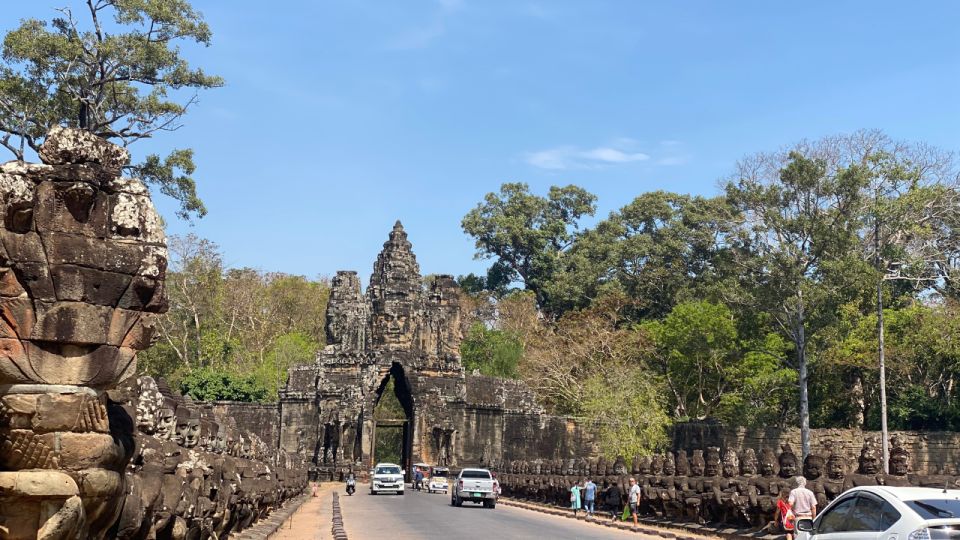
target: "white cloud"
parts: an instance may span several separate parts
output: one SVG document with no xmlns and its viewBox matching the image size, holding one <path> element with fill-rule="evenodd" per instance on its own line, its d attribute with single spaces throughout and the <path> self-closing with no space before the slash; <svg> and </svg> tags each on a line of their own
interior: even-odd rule
<svg viewBox="0 0 960 540">
<path fill-rule="evenodd" d="M 639 152 L 628 153 L 614 148 L 601 147 L 586 151 L 581 154 L 584 159 L 593 160 L 611 163 L 624 163 L 649 159 L 649 155 Z"/>
<path fill-rule="evenodd" d="M 621 164 L 648 160 L 650 156 L 641 152 L 628 150 L 623 146 L 633 146 L 635 141 L 629 140 L 630 144 L 624 144 L 626 139 L 618 139 L 614 145 L 589 149 L 582 149 L 575 146 L 563 146 L 529 153 L 525 155 L 526 162 L 531 165 L 542 169 L 555 170 L 582 168 L 590 168 L 604 165 Z"/>
</svg>

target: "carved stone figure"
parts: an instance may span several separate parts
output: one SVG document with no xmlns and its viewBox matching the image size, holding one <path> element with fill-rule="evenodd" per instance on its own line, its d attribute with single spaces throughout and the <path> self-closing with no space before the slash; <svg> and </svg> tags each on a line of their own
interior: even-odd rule
<svg viewBox="0 0 960 540">
<path fill-rule="evenodd" d="M 12 162 L 0 166 L 0 199 L 2 258 L 0 270 L 0 306 L 5 314 L 0 324 L 0 386 L 4 387 L 0 402 L 18 414 L 33 418 L 28 428 L 0 426 L 0 485 L 11 487 L 0 490 L 0 516 L 18 516 L 4 525 L 7 538 L 34 538 L 41 527 L 46 535 L 101 536 L 114 521 L 123 496 L 123 467 L 133 451 L 120 443 L 131 438 L 134 421 L 128 411 L 115 411 L 127 417 L 127 425 L 108 421 L 110 406 L 103 393 L 135 373 L 135 353 L 149 345 L 155 333 L 155 315 L 167 309 L 163 288 L 167 255 L 161 222 L 150 201 L 148 190 L 141 182 L 119 177 L 130 158 L 126 150 L 80 130 L 54 127 L 37 153 L 44 164 Z M 28 492 L 16 486 L 32 486 Z"/>
<path fill-rule="evenodd" d="M 879 483 L 877 475 L 881 472 L 880 456 L 877 441 L 870 439 L 865 439 L 858 461 L 858 469 L 854 473 L 847 476 L 845 482 L 845 488 L 849 489 L 853 487 L 875 485 Z"/>
<path fill-rule="evenodd" d="M 909 477 L 910 467 L 910 453 L 905 447 L 903 438 L 897 434 L 890 438 L 889 474 L 880 474 L 878 477 L 882 485 L 901 487 L 907 487 L 911 485 Z"/>
</svg>

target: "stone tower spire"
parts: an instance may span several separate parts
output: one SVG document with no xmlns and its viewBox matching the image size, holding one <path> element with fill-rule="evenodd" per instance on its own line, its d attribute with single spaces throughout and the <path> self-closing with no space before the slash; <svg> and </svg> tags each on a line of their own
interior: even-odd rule
<svg viewBox="0 0 960 540">
<path fill-rule="evenodd" d="M 367 293 L 372 313 L 372 339 L 374 347 L 386 347 L 392 349 L 409 349 L 413 343 L 415 330 L 418 326 L 422 300 L 422 280 L 419 267 L 401 222 L 397 220 L 375 263 Z"/>
</svg>

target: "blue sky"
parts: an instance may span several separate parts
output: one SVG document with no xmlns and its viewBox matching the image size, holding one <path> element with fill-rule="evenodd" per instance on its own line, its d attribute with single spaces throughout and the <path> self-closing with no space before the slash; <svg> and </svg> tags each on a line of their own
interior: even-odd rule
<svg viewBox="0 0 960 540">
<path fill-rule="evenodd" d="M 960 151 L 960 2 L 823 1 L 812 2 L 428 0 L 326 1 L 194 0 L 215 32 L 211 48 L 186 50 L 193 63 L 226 78 L 226 87 L 204 93 L 181 130 L 132 147 L 134 153 L 193 146 L 199 167 L 196 176 L 210 215 L 191 226 L 175 220 L 173 203 L 157 198 L 171 234 L 195 233 L 221 244 L 227 264 L 315 276 L 355 268 L 365 280 L 394 220 L 403 220 L 424 273 L 480 273 L 489 263 L 473 260 L 473 241 L 459 229 L 462 216 L 504 181 L 522 181 L 541 194 L 551 185 L 579 184 L 599 196 L 599 217 L 626 204 L 643 191 L 659 189 L 711 195 L 739 157 L 809 138 L 878 127 L 896 138 L 919 140 Z M 4 5 L 0 25 L 4 32 L 26 16 L 50 18 L 54 8 L 81 0 L 34 0 Z"/>
</svg>

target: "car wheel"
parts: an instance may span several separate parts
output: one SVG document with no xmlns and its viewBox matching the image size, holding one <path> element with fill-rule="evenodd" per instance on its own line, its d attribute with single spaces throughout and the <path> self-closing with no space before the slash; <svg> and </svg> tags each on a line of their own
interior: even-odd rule
<svg viewBox="0 0 960 540">
<path fill-rule="evenodd" d="M 462 507 L 463 502 L 461 498 L 457 496 L 456 501 L 456 506 L 458 507 Z"/>
<path fill-rule="evenodd" d="M 405 494 L 405 490 L 400 490 L 398 494 L 402 496 Z"/>
<path fill-rule="evenodd" d="M 496 501 L 494 500 L 495 501 L 491 501 L 489 507 L 491 509 L 495 509 L 496 507 Z"/>
</svg>

